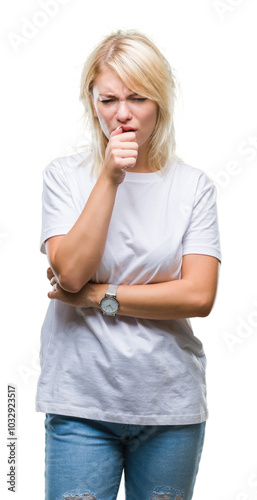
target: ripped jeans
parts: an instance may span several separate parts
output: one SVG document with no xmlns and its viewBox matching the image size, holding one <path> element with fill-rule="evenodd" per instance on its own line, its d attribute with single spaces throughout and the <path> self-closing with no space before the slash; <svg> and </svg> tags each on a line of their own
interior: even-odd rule
<svg viewBox="0 0 257 500">
<path fill-rule="evenodd" d="M 45 500 L 116 500 L 123 470 L 125 482 L 126 500 L 191 500 L 200 460 L 204 440 L 205 428 L 205 423 L 186 425 L 139 425 L 115 423 L 51 414 L 46 414 L 45 426 L 46 430 L 46 462 L 45 477 L 46 493 Z"/>
</svg>

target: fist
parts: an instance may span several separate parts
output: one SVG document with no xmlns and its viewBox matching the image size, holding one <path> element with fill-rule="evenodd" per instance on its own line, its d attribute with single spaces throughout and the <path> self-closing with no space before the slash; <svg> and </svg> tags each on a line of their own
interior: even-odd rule
<svg viewBox="0 0 257 500">
<path fill-rule="evenodd" d="M 104 168 L 108 174 L 116 183 L 120 183 L 124 180 L 125 176 L 126 169 L 134 167 L 136 164 L 138 153 L 138 145 L 135 140 L 137 135 L 133 132 L 123 132 L 122 125 L 115 130 L 111 134 L 105 153 L 105 157 Z"/>
</svg>

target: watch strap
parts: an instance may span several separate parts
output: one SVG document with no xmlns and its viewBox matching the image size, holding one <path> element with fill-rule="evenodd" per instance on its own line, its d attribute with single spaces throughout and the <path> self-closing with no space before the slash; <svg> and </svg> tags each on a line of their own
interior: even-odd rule
<svg viewBox="0 0 257 500">
<path fill-rule="evenodd" d="M 106 294 L 108 296 L 116 297 L 116 296 L 118 285 L 109 284 Z"/>
</svg>

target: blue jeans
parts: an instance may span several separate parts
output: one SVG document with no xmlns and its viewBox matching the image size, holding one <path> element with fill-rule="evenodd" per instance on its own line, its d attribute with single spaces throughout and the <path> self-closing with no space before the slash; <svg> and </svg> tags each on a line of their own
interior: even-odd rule
<svg viewBox="0 0 257 500">
<path fill-rule="evenodd" d="M 201 456 L 205 431 L 205 422 L 199 424 L 185 425 L 137 425 L 116 423 L 50 414 L 46 414 L 45 426 L 46 430 L 46 468 L 45 472 L 46 486 L 46 500 L 116 500 L 123 470 L 125 480 L 126 500 L 188 500 L 192 498 L 194 486 Z"/>
</svg>

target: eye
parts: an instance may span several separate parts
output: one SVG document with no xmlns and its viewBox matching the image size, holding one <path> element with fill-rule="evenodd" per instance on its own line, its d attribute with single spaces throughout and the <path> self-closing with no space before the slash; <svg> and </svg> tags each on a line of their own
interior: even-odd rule
<svg viewBox="0 0 257 500">
<path fill-rule="evenodd" d="M 114 101 L 114 99 L 102 100 L 101 98 L 100 102 L 104 104 L 113 103 Z"/>
<path fill-rule="evenodd" d="M 135 97 L 131 99 L 132 101 L 141 102 L 147 101 L 146 100 L 146 98 L 137 98 Z"/>
</svg>

